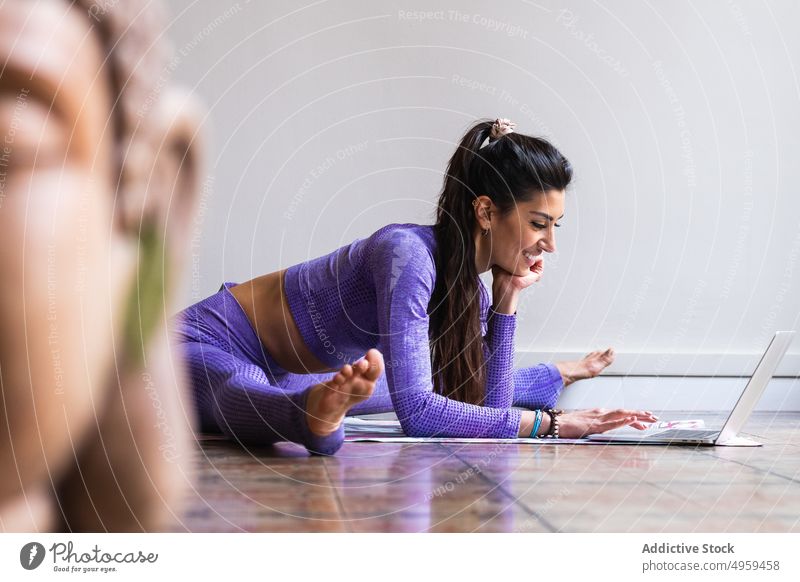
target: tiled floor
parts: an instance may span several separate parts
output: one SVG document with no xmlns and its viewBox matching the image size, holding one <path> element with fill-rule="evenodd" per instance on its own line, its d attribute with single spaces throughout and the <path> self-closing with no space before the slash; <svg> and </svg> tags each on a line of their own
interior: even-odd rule
<svg viewBox="0 0 800 582">
<path fill-rule="evenodd" d="M 334 457 L 311 457 L 298 445 L 283 442 L 273 447 L 247 450 L 217 438 L 204 438 L 196 455 L 195 492 L 187 498 L 180 531 L 351 532 L 460 532 L 483 531 L 524 532 L 783 532 L 800 530 L 800 413 L 754 413 L 743 434 L 766 444 L 756 448 L 605 445 L 455 444 L 428 443 L 420 444 L 346 443 Z"/>
</svg>

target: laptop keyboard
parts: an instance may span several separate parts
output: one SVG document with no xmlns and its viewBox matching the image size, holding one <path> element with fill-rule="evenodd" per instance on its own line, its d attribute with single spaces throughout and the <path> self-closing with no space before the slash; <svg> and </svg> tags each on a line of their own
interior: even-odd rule
<svg viewBox="0 0 800 582">
<path fill-rule="evenodd" d="M 677 429 L 669 429 L 649 436 L 644 438 L 672 439 L 676 438 L 685 439 L 696 439 L 715 438 L 720 432 L 716 430 L 699 430 Z"/>
</svg>

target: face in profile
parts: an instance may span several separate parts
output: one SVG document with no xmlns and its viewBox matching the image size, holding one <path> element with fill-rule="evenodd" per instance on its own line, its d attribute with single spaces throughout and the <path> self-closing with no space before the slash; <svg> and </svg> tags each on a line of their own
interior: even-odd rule
<svg viewBox="0 0 800 582">
<path fill-rule="evenodd" d="M 490 265 L 496 265 L 515 275 L 526 275 L 534 261 L 544 253 L 552 253 L 556 251 L 556 236 L 555 232 L 564 213 L 565 192 L 557 190 L 535 193 L 530 200 L 517 203 L 506 215 L 501 215 L 494 206 L 492 230 Z"/>
<path fill-rule="evenodd" d="M 100 16 L 65 0 L 34 2 L 8 0 L 0 8 L 0 58 L 4 64 L 0 81 L 0 376 L 3 397 L 0 403 L 0 432 L 11 436 L 0 441 L 0 521 L 5 529 L 53 531 L 68 522 L 73 529 L 139 530 L 159 526 L 180 486 L 180 464 L 186 460 L 191 419 L 182 402 L 181 374 L 169 352 L 164 317 L 170 310 L 170 288 L 145 275 L 153 263 L 168 272 L 179 272 L 181 252 L 192 214 L 199 168 L 196 144 L 197 114 L 171 91 L 160 94 L 140 120 L 138 134 L 130 133 L 123 109 L 133 110 L 136 105 L 115 80 L 132 74 L 104 41 L 103 19 L 113 24 L 115 6 Z M 144 309 L 157 314 L 141 333 Z M 116 24 L 116 28 L 135 30 L 136 22 Z"/>
</svg>

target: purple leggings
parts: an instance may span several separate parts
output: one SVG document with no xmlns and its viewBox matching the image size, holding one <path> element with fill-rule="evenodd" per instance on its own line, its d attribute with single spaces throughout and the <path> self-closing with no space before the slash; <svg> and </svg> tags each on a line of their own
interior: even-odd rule
<svg viewBox="0 0 800 582">
<path fill-rule="evenodd" d="M 185 363 L 201 431 L 222 433 L 243 444 L 266 445 L 279 441 L 290 441 L 304 445 L 311 454 L 332 455 L 342 446 L 344 435 L 343 423 L 333 434 L 323 437 L 312 434 L 308 427 L 305 416 L 306 401 L 310 387 L 333 378 L 334 374 L 292 374 L 282 369 L 264 348 L 243 310 L 228 289 L 235 284 L 225 283 L 219 292 L 178 313 L 172 321 L 172 335 Z"/>
</svg>

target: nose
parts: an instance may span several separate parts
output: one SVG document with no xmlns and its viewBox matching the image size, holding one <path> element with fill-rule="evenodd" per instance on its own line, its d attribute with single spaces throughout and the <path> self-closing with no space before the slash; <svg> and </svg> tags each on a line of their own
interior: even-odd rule
<svg viewBox="0 0 800 582">
<path fill-rule="evenodd" d="M 548 235 L 541 239 L 540 243 L 540 247 L 544 251 L 550 253 L 554 253 L 556 250 L 556 246 L 554 229 L 552 225 L 548 232 Z"/>
</svg>

